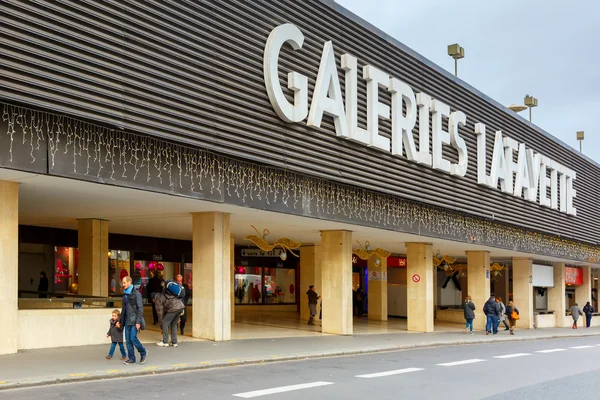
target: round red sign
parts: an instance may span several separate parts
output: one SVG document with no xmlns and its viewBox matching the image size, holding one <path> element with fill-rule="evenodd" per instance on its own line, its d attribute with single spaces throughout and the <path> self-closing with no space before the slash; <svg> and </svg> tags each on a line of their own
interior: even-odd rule
<svg viewBox="0 0 600 400">
<path fill-rule="evenodd" d="M 418 283 L 420 280 L 421 279 L 419 275 L 418 274 L 414 274 L 412 277 L 413 282 Z"/>
</svg>

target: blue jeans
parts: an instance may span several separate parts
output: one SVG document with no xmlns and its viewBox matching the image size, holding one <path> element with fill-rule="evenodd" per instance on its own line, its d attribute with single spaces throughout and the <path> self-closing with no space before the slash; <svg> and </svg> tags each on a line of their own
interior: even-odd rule
<svg viewBox="0 0 600 400">
<path fill-rule="evenodd" d="M 111 357 L 113 357 L 116 347 L 117 343 L 119 346 L 122 357 L 125 357 L 126 355 L 125 348 L 123 342 L 112 342 L 111 345 L 110 350 L 108 355 Z"/>
<path fill-rule="evenodd" d="M 493 332 L 493 334 L 497 334 L 498 332 L 499 318 L 497 315 L 487 315 L 486 331 L 489 332 Z"/>
<path fill-rule="evenodd" d="M 136 361 L 135 354 L 134 346 L 139 352 L 142 357 L 146 355 L 146 350 L 142 344 L 137 337 L 138 331 L 135 325 L 125 325 L 125 338 L 127 346 L 128 359 L 135 362 Z"/>
<path fill-rule="evenodd" d="M 471 331 L 469 332 L 473 332 L 473 319 L 466 319 L 466 329 L 468 329 Z"/>
</svg>

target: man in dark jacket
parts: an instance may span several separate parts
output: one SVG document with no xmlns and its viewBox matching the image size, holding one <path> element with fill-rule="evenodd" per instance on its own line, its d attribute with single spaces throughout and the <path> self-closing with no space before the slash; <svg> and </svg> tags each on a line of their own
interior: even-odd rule
<svg viewBox="0 0 600 400">
<path fill-rule="evenodd" d="M 308 325 L 314 325 L 314 317 L 316 316 L 317 312 L 317 306 L 318 300 L 320 297 L 316 292 L 314 285 L 309 285 L 309 289 L 306 293 L 308 297 L 308 302 L 310 313 L 310 317 L 308 323 Z"/>
<path fill-rule="evenodd" d="M 176 277 L 177 283 L 181 285 L 184 289 L 184 295 L 182 299 L 184 306 L 180 319 L 180 323 L 179 327 L 181 335 L 184 335 L 184 329 L 187 322 L 187 307 L 191 291 L 189 287 L 183 280 L 183 276 L 179 274 Z"/>
<path fill-rule="evenodd" d="M 139 340 L 137 335 L 143 324 L 143 308 L 142 295 L 133 287 L 131 276 L 125 276 L 122 281 L 124 291 L 123 302 L 123 306 L 117 327 L 119 328 L 124 327 L 126 345 L 127 343 L 128 358 L 124 363 L 128 365 L 136 362 L 134 345 L 140 353 L 140 364 L 145 364 L 147 356 L 147 351 Z"/>
<path fill-rule="evenodd" d="M 500 306 L 495 300 L 495 296 L 490 296 L 489 300 L 484 304 L 483 311 L 486 316 L 487 321 L 486 326 L 486 335 L 493 332 L 494 335 L 498 333 L 499 318 L 501 314 Z"/>
<path fill-rule="evenodd" d="M 147 291 L 147 295 L 148 301 L 152 304 L 153 320 L 153 324 L 156 325 L 158 320 L 156 308 L 154 303 L 152 303 L 152 293 L 157 293 L 162 291 L 162 287 L 161 280 L 158 275 L 158 272 L 155 272 L 152 278 L 148 280 Z"/>
<path fill-rule="evenodd" d="M 171 331 L 171 340 L 173 347 L 177 347 L 177 325 L 181 314 L 185 307 L 181 299 L 180 299 L 165 289 L 160 293 L 155 293 L 153 296 L 153 301 L 156 306 L 158 316 L 158 320 L 162 330 L 163 340 L 157 343 L 158 346 L 163 347 L 169 347 L 169 342 L 168 338 L 169 328 Z"/>
</svg>

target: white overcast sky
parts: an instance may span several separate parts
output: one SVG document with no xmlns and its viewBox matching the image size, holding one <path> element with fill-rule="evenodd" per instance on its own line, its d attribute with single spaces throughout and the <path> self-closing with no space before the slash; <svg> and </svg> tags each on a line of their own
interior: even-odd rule
<svg viewBox="0 0 600 400">
<path fill-rule="evenodd" d="M 465 48 L 465 59 L 459 60 L 458 77 L 505 106 L 522 102 L 526 93 L 538 98 L 539 106 L 533 109 L 533 123 L 537 125 L 570 146 L 579 149 L 575 131 L 584 130 L 583 153 L 600 163 L 600 0 L 565 1 L 553 0 L 511 0 L 497 1 L 465 0 L 335 0 L 340 4 L 438 65 L 454 73 L 454 60 L 447 55 L 447 44 L 458 43 Z M 528 109 L 520 113 L 528 119 Z"/>
</svg>

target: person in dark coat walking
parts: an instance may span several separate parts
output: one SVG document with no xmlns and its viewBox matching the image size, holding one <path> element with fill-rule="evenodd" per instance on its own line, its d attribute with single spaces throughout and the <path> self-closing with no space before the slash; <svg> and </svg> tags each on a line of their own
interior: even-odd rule
<svg viewBox="0 0 600 400">
<path fill-rule="evenodd" d="M 473 334 L 473 321 L 475 318 L 475 310 L 476 308 L 474 304 L 471 300 L 471 296 L 467 296 L 463 304 L 464 317 L 466 321 L 466 333 Z"/>
<path fill-rule="evenodd" d="M 586 319 L 586 328 L 590 328 L 591 326 L 591 324 L 592 316 L 595 311 L 593 307 L 590 303 L 589 300 L 584 307 L 583 310 L 584 315 L 585 313 Z"/>
<path fill-rule="evenodd" d="M 122 356 L 121 361 L 126 361 L 126 354 L 124 346 L 123 337 L 123 329 L 117 327 L 117 323 L 121 314 L 119 310 L 115 309 L 112 313 L 112 317 L 110 320 L 110 325 L 109 330 L 107 333 L 107 338 L 111 337 L 111 346 L 108 355 L 105 357 L 108 359 L 112 359 L 117 345 L 118 344 Z"/>
<path fill-rule="evenodd" d="M 139 331 L 143 328 L 144 321 L 143 318 L 143 304 L 141 294 L 134 288 L 131 276 L 125 276 L 122 281 L 124 291 L 122 311 L 116 326 L 119 328 L 123 327 L 125 334 L 125 338 L 127 346 L 128 358 L 125 362 L 126 365 L 135 364 L 136 362 L 134 345 L 140 354 L 140 364 L 145 364 L 147 357 L 147 352 L 137 336 Z"/>
<path fill-rule="evenodd" d="M 40 280 L 38 286 L 38 292 L 42 292 L 43 293 L 39 293 L 39 298 L 47 298 L 47 294 L 49 287 L 49 282 L 47 277 L 45 271 L 41 271 L 40 274 Z"/>
<path fill-rule="evenodd" d="M 491 296 L 484 306 L 483 311 L 486 316 L 487 321 L 486 322 L 486 336 L 490 333 L 496 334 L 498 333 L 498 329 L 500 313 L 500 307 L 495 300 L 495 296 Z"/>
</svg>

